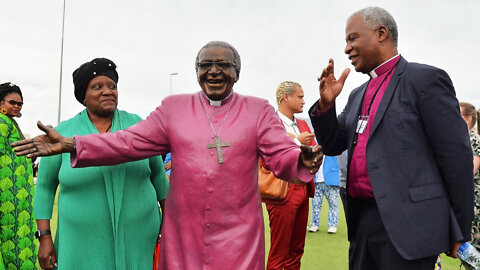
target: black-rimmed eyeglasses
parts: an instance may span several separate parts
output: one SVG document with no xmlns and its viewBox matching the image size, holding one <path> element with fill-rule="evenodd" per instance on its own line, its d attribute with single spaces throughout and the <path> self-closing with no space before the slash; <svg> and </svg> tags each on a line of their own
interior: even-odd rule
<svg viewBox="0 0 480 270">
<path fill-rule="evenodd" d="M 234 68 L 236 65 L 234 63 L 226 61 L 219 61 L 217 62 L 200 62 L 198 63 L 198 67 L 199 69 L 208 70 L 212 69 L 214 65 L 218 68 L 218 69 L 223 70 L 227 69 L 233 66 Z"/>
</svg>

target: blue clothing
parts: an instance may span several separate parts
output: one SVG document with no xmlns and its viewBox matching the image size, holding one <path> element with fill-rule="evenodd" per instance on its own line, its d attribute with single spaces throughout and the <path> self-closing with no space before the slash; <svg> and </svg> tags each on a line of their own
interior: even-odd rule
<svg viewBox="0 0 480 270">
<path fill-rule="evenodd" d="M 324 195 L 329 205 L 328 216 L 327 221 L 328 227 L 337 227 L 338 223 L 338 212 L 339 204 L 338 206 L 339 189 L 341 189 L 337 186 L 328 186 L 323 182 L 315 183 L 315 195 L 312 202 L 311 226 L 319 227 L 321 209 Z"/>
<path fill-rule="evenodd" d="M 168 155 L 167 153 L 164 161 L 164 165 L 171 161 L 171 153 L 168 153 Z M 165 171 L 165 173 L 169 176 L 170 176 L 171 170 L 171 168 Z"/>
<path fill-rule="evenodd" d="M 323 161 L 323 178 L 326 185 L 331 186 L 339 186 L 340 182 L 340 172 L 339 167 L 338 160 L 336 156 L 326 156 L 325 154 Z M 317 175 L 315 175 L 314 180 L 315 182 L 321 182 L 321 180 L 317 181 Z"/>
<path fill-rule="evenodd" d="M 327 222 L 329 227 L 337 227 L 338 221 L 338 203 L 340 179 L 340 172 L 337 156 L 324 156 L 324 158 L 321 169 L 314 177 L 315 185 L 315 195 L 312 201 L 312 209 L 311 220 L 312 218 L 311 226 L 319 226 L 321 209 L 324 195 L 329 205 L 328 217 Z M 318 175 L 321 173 L 323 174 L 323 178 Z"/>
</svg>

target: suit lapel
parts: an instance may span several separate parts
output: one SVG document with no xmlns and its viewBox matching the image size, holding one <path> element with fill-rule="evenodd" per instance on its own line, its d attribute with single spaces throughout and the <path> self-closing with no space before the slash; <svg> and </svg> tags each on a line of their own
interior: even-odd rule
<svg viewBox="0 0 480 270">
<path fill-rule="evenodd" d="M 368 82 L 358 88 L 360 88 L 360 91 L 355 95 L 357 96 L 352 97 L 352 100 L 350 104 L 351 108 L 348 109 L 348 112 L 346 116 L 346 122 L 348 138 L 348 142 L 349 146 L 353 141 L 353 137 L 356 131 L 357 120 L 359 115 L 361 111 L 362 102 L 366 89 L 368 85 Z"/>
<path fill-rule="evenodd" d="M 373 133 L 374 133 L 380 122 L 383 118 L 386 111 L 389 105 L 395 91 L 400 78 L 405 68 L 407 61 L 402 57 L 401 57 L 392 77 L 384 94 L 380 103 L 377 111 L 375 115 L 374 121 L 369 136 L 371 137 Z"/>
</svg>

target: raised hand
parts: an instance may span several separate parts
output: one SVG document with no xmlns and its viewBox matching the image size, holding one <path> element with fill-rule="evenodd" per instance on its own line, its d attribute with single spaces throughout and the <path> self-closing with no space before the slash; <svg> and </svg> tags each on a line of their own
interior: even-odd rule
<svg viewBox="0 0 480 270">
<path fill-rule="evenodd" d="M 34 158 L 40 156 L 47 156 L 74 151 L 74 142 L 73 138 L 64 137 L 57 132 L 53 127 L 43 125 L 39 120 L 37 123 L 38 128 L 46 134 L 37 136 L 31 139 L 27 139 L 19 141 L 12 143 L 12 147 L 14 147 L 14 150 L 19 157 L 25 155 L 30 158 Z"/>
<path fill-rule="evenodd" d="M 321 75 L 318 79 L 320 82 L 319 88 L 320 92 L 320 99 L 318 105 L 321 110 L 325 109 L 333 103 L 342 90 L 346 79 L 351 69 L 346 68 L 338 79 L 338 81 L 334 75 L 334 63 L 333 59 L 329 59 L 329 63 L 326 68 L 324 68 Z"/>
<path fill-rule="evenodd" d="M 300 159 L 302 163 L 303 166 L 309 169 L 311 174 L 315 174 L 319 169 L 323 161 L 323 153 L 322 148 L 320 145 L 310 146 L 305 145 L 301 145 L 300 148 L 301 148 L 301 152 Z"/>
</svg>

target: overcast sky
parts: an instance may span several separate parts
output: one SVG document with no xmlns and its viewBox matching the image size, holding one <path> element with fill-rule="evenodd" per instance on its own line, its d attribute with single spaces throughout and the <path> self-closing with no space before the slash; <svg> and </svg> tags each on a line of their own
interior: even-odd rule
<svg viewBox="0 0 480 270">
<path fill-rule="evenodd" d="M 80 65 L 97 57 L 106 57 L 116 62 L 119 75 L 119 108 L 145 117 L 160 104 L 162 99 L 170 94 L 199 92 L 194 67 L 194 61 L 198 51 L 204 44 L 212 40 L 224 40 L 235 46 L 241 56 L 242 68 L 239 81 L 234 87 L 234 91 L 267 99 L 275 107 L 275 91 L 280 82 L 287 80 L 300 82 L 305 92 L 305 111 L 319 98 L 317 78 L 331 56 L 336 62 L 336 75 L 351 64 L 344 53 L 345 41 L 345 23 L 348 16 L 359 9 L 369 6 L 379 6 L 388 10 L 396 20 L 399 30 L 399 52 L 409 61 L 429 64 L 444 69 L 451 76 L 459 101 L 468 101 L 480 108 L 479 84 L 476 79 L 480 57 L 478 52 L 480 41 L 478 12 L 480 5 L 478 0 L 438 1 L 362 1 L 358 0 L 340 1 L 311 0 L 267 1 L 256 0 L 226 1 L 138 0 L 132 1 L 66 0 L 61 110 L 61 120 L 69 119 L 84 108 L 76 100 L 73 93 L 72 72 Z M 24 133 L 35 135 L 40 134 L 35 125 L 37 120 L 56 126 L 58 113 L 63 0 L 26 1 L 22 0 L 0 0 L 0 83 L 10 81 L 20 86 L 24 96 L 23 117 L 17 120 Z M 369 78 L 352 70 L 336 105 L 343 108 L 350 91 Z"/>
</svg>

